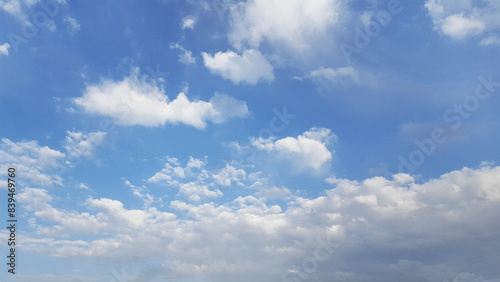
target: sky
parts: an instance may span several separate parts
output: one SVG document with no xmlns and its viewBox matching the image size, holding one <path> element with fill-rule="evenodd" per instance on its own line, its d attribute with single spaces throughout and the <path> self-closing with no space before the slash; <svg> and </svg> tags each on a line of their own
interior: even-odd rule
<svg viewBox="0 0 500 282">
<path fill-rule="evenodd" d="M 230 281 L 397 281 L 474 282 L 500 281 L 500 227 L 497 222 L 500 211 L 500 119 L 500 1 L 488 0 L 245 0 L 113 0 L 91 1 L 51 0 L 0 0 L 0 194 L 1 220 L 7 225 L 8 168 L 16 169 L 16 274 L 8 273 L 9 229 L 0 230 L 1 281 L 184 281 L 189 282 Z"/>
</svg>

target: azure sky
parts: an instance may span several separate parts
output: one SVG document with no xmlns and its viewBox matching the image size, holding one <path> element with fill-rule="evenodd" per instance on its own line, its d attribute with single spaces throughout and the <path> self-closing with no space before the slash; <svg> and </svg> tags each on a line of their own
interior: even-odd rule
<svg viewBox="0 0 500 282">
<path fill-rule="evenodd" d="M 284 281 L 500 281 L 500 229 L 497 216 L 500 211 L 500 67 L 500 1 L 488 0 L 400 0 L 150 0 L 146 1 L 0 0 L 0 208 L 4 225 L 13 227 L 0 230 L 1 281 Z M 15 217 L 7 211 L 15 199 Z M 8 191 L 15 181 L 15 196 Z"/>
</svg>

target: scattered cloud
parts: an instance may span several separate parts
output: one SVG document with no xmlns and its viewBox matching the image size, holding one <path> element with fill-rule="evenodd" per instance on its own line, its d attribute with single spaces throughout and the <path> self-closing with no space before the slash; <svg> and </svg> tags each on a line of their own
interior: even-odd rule
<svg viewBox="0 0 500 282">
<path fill-rule="evenodd" d="M 75 158 L 83 157 L 88 158 L 92 156 L 94 152 L 96 146 L 99 146 L 103 141 L 106 135 L 106 132 L 92 132 L 87 134 L 80 132 L 75 132 L 67 131 L 68 136 L 66 138 L 64 147 L 68 153 L 69 156 Z"/>
<path fill-rule="evenodd" d="M 62 185 L 62 178 L 55 171 L 62 166 L 66 155 L 60 151 L 54 150 L 46 146 L 39 146 L 36 141 L 22 141 L 17 143 L 3 137 L 0 144 L 0 169 L 5 172 L 10 167 L 14 167 L 28 182 L 27 184 L 42 186 Z"/>
<path fill-rule="evenodd" d="M 347 67 L 341 67 L 336 69 L 328 68 L 321 67 L 317 69 L 310 72 L 307 77 L 311 79 L 316 83 L 320 85 L 326 85 L 335 86 L 341 84 L 359 84 L 360 80 L 358 71 L 351 66 Z"/>
<path fill-rule="evenodd" d="M 231 80 L 234 84 L 245 83 L 254 85 L 261 81 L 273 82 L 274 77 L 273 67 L 258 50 L 250 49 L 252 50 L 246 50 L 240 55 L 232 51 L 223 52 L 219 52 L 214 55 L 213 56 L 204 52 L 202 54 L 205 66 L 214 74 L 220 75 L 225 79 Z"/>
<path fill-rule="evenodd" d="M 8 49 L 10 48 L 10 44 L 9 43 L 5 43 L 1 45 L 0 46 L 0 54 L 2 54 L 8 56 L 9 54 L 9 53 Z"/>
<path fill-rule="evenodd" d="M 500 46 L 500 37 L 496 35 L 491 35 L 491 36 L 483 38 L 479 43 L 480 45 L 485 46 L 493 45 Z"/>
<path fill-rule="evenodd" d="M 82 107 L 87 113 L 105 116 L 113 119 L 116 124 L 127 126 L 135 125 L 150 126 L 163 126 L 167 123 L 175 124 L 180 122 L 198 129 L 205 129 L 208 120 L 217 123 L 222 123 L 231 118 L 245 117 L 249 112 L 245 102 L 237 100 L 225 94 L 216 93 L 209 101 L 190 101 L 184 93 L 180 93 L 175 100 L 169 101 L 162 88 L 158 87 L 155 83 L 138 78 L 139 70 L 135 69 L 133 73 L 121 81 L 114 81 L 107 79 L 103 79 L 100 84 L 87 86 L 82 97 L 73 99 L 74 103 Z"/>
<path fill-rule="evenodd" d="M 68 32 L 73 35 L 74 34 L 81 29 L 80 25 L 76 19 L 70 16 L 67 16 L 62 20 L 67 24 Z"/>
<path fill-rule="evenodd" d="M 487 31 L 497 31 L 500 27 L 500 2 L 493 0 L 478 1 L 468 0 L 461 1 L 439 0 L 427 0 L 425 6 L 434 23 L 435 29 L 454 39 L 463 40 L 472 36 L 480 35 Z"/>
<path fill-rule="evenodd" d="M 182 19 L 182 23 L 181 26 L 183 30 L 188 29 L 194 29 L 194 27 L 197 21 L 196 18 L 192 17 L 193 16 L 189 16 Z"/>
<path fill-rule="evenodd" d="M 178 57 L 179 58 L 178 61 L 182 63 L 187 65 L 190 64 L 195 64 L 196 62 L 196 57 L 193 57 L 191 51 L 187 50 L 182 46 L 180 44 L 176 43 L 177 44 L 171 44 L 170 47 L 172 49 L 177 49 L 182 51 L 182 55 L 181 53 Z"/>
</svg>

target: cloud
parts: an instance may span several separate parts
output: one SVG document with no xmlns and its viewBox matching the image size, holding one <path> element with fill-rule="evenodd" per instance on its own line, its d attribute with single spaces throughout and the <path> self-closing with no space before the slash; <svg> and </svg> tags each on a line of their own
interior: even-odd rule
<svg viewBox="0 0 500 282">
<path fill-rule="evenodd" d="M 351 66 L 347 67 L 341 67 L 336 69 L 328 68 L 321 67 L 317 69 L 310 72 L 307 77 L 311 79 L 316 83 L 320 85 L 326 85 L 335 86 L 341 84 L 353 84 L 351 83 L 359 84 L 360 80 L 358 71 Z"/>
<path fill-rule="evenodd" d="M 67 24 L 68 32 L 73 35 L 74 34 L 81 29 L 80 25 L 76 19 L 72 17 L 68 16 L 67 16 L 62 20 Z"/>
<path fill-rule="evenodd" d="M 329 129 L 323 128 L 311 128 L 311 129 L 296 137 L 288 137 L 276 140 L 272 137 L 265 139 L 261 137 L 252 139 L 252 146 L 257 149 L 269 152 L 276 152 L 279 156 L 288 160 L 299 168 L 310 168 L 317 170 L 332 159 L 332 153 L 327 147 L 336 137 Z"/>
<path fill-rule="evenodd" d="M 389 178 L 373 177 L 360 181 L 332 178 L 326 179 L 333 187 L 314 199 L 295 197 L 287 202 L 284 211 L 280 206 L 268 204 L 255 196 L 240 196 L 221 205 L 212 203 L 190 204 L 176 199 L 170 203 L 169 211 L 183 214 L 182 219 L 173 213 L 154 208 L 130 209 L 119 201 L 103 198 L 98 199 L 90 198 L 85 201 L 86 211 L 79 212 L 54 208 L 51 197 L 45 189 L 24 188 L 18 198 L 26 210 L 28 218 L 44 219 L 36 225 L 38 232 L 37 239 L 26 236 L 23 240 L 25 250 L 65 258 L 74 257 L 109 258 L 124 257 L 136 262 L 152 257 L 162 258 L 166 263 L 155 272 L 156 278 L 186 279 L 203 276 L 212 281 L 332 281 L 452 281 L 498 281 L 499 274 L 497 264 L 500 230 L 496 220 L 500 210 L 500 167 L 484 166 L 476 169 L 465 168 L 442 175 L 438 178 L 416 183 L 412 175 L 396 174 Z M 288 192 L 274 189 L 277 194 Z M 137 247 L 137 242 L 148 242 Z M 95 234 L 89 238 L 83 234 Z"/>
<path fill-rule="evenodd" d="M 480 45 L 484 46 L 495 45 L 500 46 L 500 37 L 499 37 L 495 35 L 491 35 L 491 36 L 483 38 L 479 43 Z"/>
<path fill-rule="evenodd" d="M 258 48 L 264 40 L 276 47 L 283 47 L 292 48 L 298 51 L 302 51 L 311 45 L 314 38 L 320 38 L 327 34 L 328 28 L 336 24 L 339 19 L 340 8 L 342 1 L 333 0 L 302 1 L 298 0 L 251 0 L 241 4 L 234 6 L 231 14 L 232 20 L 231 30 L 228 36 L 230 41 L 237 49 L 241 49 L 245 46 L 252 48 Z"/>
<path fill-rule="evenodd" d="M 198 129 L 204 129 L 209 121 L 216 123 L 222 123 L 231 118 L 245 117 L 249 112 L 245 102 L 237 100 L 225 94 L 216 93 L 209 101 L 190 101 L 184 93 L 180 93 L 174 101 L 169 101 L 162 88 L 158 87 L 155 82 L 151 82 L 138 78 L 138 68 L 131 75 L 120 81 L 105 79 L 98 85 L 88 85 L 85 90 L 83 96 L 73 99 L 74 103 L 80 106 L 88 113 L 109 117 L 117 124 L 126 126 L 139 125 L 152 127 L 163 126 L 167 123 L 175 124 L 180 123 L 193 126 Z M 227 109 L 226 106 L 233 106 Z"/>
<path fill-rule="evenodd" d="M 0 10 L 3 10 L 15 18 L 19 22 L 24 26 L 33 26 L 32 22 L 29 21 L 28 13 L 33 10 L 33 7 L 42 0 L 0 0 Z M 56 0 L 54 1 L 47 1 L 49 5 L 53 5 L 50 7 L 57 11 L 60 9 L 59 5 L 63 5 L 67 4 L 66 0 Z M 51 31 L 55 31 L 56 27 L 53 20 L 48 19 L 44 25 Z"/>
<path fill-rule="evenodd" d="M 202 54 L 205 66 L 214 74 L 222 76 L 223 78 L 231 80 L 234 84 L 245 83 L 254 85 L 261 81 L 273 82 L 274 78 L 273 67 L 258 50 L 251 49 L 243 52 L 241 56 L 232 51 L 223 52 L 219 52 L 214 55 L 213 56 L 204 52 Z"/>
<path fill-rule="evenodd" d="M 96 146 L 98 146 L 103 142 L 106 132 L 93 132 L 86 134 L 79 132 L 75 132 L 67 131 L 68 136 L 66 138 L 64 147 L 68 153 L 68 155 L 74 158 L 83 157 L 88 158 L 92 156 Z"/>
<path fill-rule="evenodd" d="M 194 27 L 196 23 L 196 18 L 189 16 L 182 19 L 182 23 L 181 26 L 183 30 L 188 29 L 194 29 Z"/>
<path fill-rule="evenodd" d="M 10 48 L 10 44 L 9 43 L 5 43 L 1 45 L 0 46 L 0 54 L 2 54 L 8 56 L 9 54 L 9 53 L 8 49 Z"/>
<path fill-rule="evenodd" d="M 440 0 L 427 0 L 425 4 L 429 15 L 433 21 L 435 29 L 454 39 L 463 40 L 469 37 L 483 34 L 487 31 L 497 31 L 500 27 L 500 2 L 493 0 L 478 1 L 466 0 L 462 1 Z"/>
<path fill-rule="evenodd" d="M 170 47 L 172 49 L 178 49 L 182 51 L 182 55 L 181 53 L 178 57 L 179 58 L 178 61 L 182 63 L 187 65 L 190 64 L 195 64 L 196 62 L 196 57 L 193 57 L 191 51 L 187 50 L 182 46 L 180 44 L 176 43 L 177 44 L 171 44 Z"/>
<path fill-rule="evenodd" d="M 46 146 L 39 146 L 36 141 L 22 141 L 17 143 L 5 138 L 2 138 L 0 144 L 0 169 L 6 172 L 9 167 L 14 167 L 25 180 L 34 185 L 43 186 L 62 185 L 62 178 L 55 173 L 57 169 L 61 168 L 66 155 L 60 151 L 54 150 Z"/>
</svg>

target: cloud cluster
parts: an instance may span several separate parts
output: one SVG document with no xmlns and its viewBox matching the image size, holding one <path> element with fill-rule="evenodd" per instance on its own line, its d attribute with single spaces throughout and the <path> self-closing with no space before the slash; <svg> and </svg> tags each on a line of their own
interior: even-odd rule
<svg viewBox="0 0 500 282">
<path fill-rule="evenodd" d="M 67 131 L 67 135 L 62 144 L 67 153 L 44 146 L 40 146 L 37 141 L 23 141 L 15 142 L 5 138 L 1 139 L 0 146 L 0 169 L 7 171 L 7 167 L 14 167 L 20 174 L 23 180 L 27 181 L 22 185 L 30 185 L 48 187 L 55 185 L 63 186 L 62 172 L 71 165 L 69 161 L 82 157 L 88 159 L 93 156 L 96 147 L 100 146 L 104 140 L 106 133 L 102 132 L 92 132 L 88 133 Z"/>
<path fill-rule="evenodd" d="M 443 0 L 427 0 L 425 6 L 434 23 L 435 29 L 452 38 L 462 40 L 475 35 L 481 35 L 488 31 L 497 31 L 500 27 L 500 2 L 493 0 L 478 1 L 468 0 L 461 1 Z M 490 42 L 496 41 L 487 40 L 482 42 L 485 46 Z"/>
<path fill-rule="evenodd" d="M 208 120 L 217 123 L 222 123 L 231 118 L 244 117 L 249 113 L 245 102 L 237 100 L 225 94 L 216 93 L 209 101 L 190 101 L 185 93 L 180 93 L 175 100 L 170 101 L 162 88 L 158 87 L 155 82 L 149 82 L 138 77 L 140 71 L 136 68 L 131 75 L 120 81 L 109 80 L 105 79 L 98 85 L 88 85 L 82 96 L 74 99 L 74 103 L 82 107 L 86 112 L 111 118 L 116 124 L 127 126 L 134 125 L 151 126 L 164 126 L 167 122 L 172 124 L 183 123 L 199 129 L 205 129 Z"/>
<path fill-rule="evenodd" d="M 177 200 L 171 201 L 169 211 L 162 211 L 155 208 L 128 209 L 119 201 L 103 198 L 98 199 L 90 198 L 84 203 L 88 211 L 79 212 L 54 208 L 51 203 L 52 199 L 45 189 L 25 188 L 18 198 L 30 213 L 28 217 L 43 220 L 44 224 L 36 224 L 39 234 L 54 236 L 50 239 L 23 238 L 25 249 L 54 256 L 67 257 L 81 256 L 92 257 L 124 257 L 134 260 L 153 256 L 165 259 L 169 263 L 159 267 L 156 278 L 175 277 L 179 279 L 190 277 L 203 277 L 210 281 L 347 281 L 498 281 L 497 255 L 500 250 L 497 216 L 500 211 L 500 167 L 485 166 L 475 169 L 463 168 L 419 184 L 408 174 L 395 174 L 392 178 L 374 177 L 360 182 L 332 177 L 326 180 L 334 186 L 323 195 L 312 199 L 294 197 L 288 201 L 285 210 L 276 205 L 270 205 L 257 195 L 241 196 L 223 204 L 203 203 L 196 205 Z M 85 234 L 96 234 L 96 239 L 76 239 Z M 185 214 L 186 218 L 178 218 L 175 213 Z M 135 273 L 135 277 L 140 278 L 144 273 Z M 71 240 L 63 238 L 67 235 L 73 235 Z M 136 242 L 149 242 L 139 246 Z"/>
<path fill-rule="evenodd" d="M 87 158 L 93 155 L 94 151 L 96 147 L 102 144 L 106 135 L 106 132 L 92 132 L 87 134 L 80 132 L 75 132 L 67 131 L 67 135 L 64 148 L 65 148 L 69 156 L 74 158 L 83 157 Z"/>
</svg>

